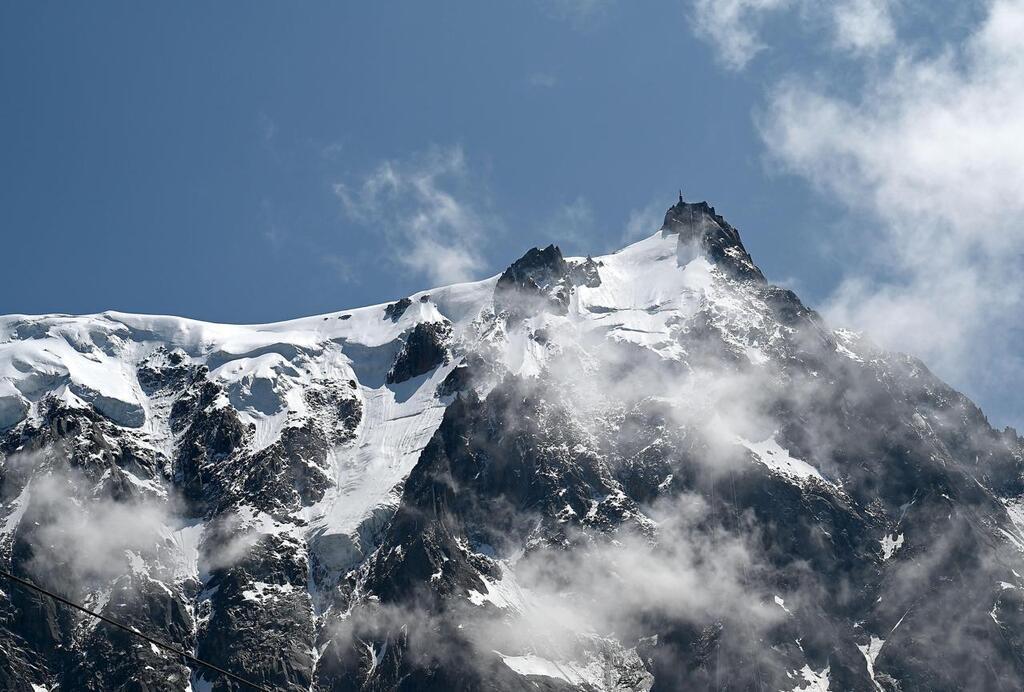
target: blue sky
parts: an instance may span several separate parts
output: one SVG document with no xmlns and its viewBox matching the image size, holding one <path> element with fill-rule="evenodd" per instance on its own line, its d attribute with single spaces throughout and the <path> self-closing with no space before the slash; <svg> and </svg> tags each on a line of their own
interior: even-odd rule
<svg viewBox="0 0 1024 692">
<path fill-rule="evenodd" d="M 0 276 L 0 313 L 89 312 L 113 309 L 235 322 L 271 321 L 392 299 L 441 281 L 494 274 L 532 245 L 557 242 L 570 254 L 602 253 L 654 229 L 680 186 L 689 198 L 709 199 L 738 229 L 769 279 L 791 286 L 835 323 L 864 328 L 885 345 L 911 350 L 982 403 L 996 423 L 1022 423 L 1019 307 L 1024 171 L 1021 49 L 1013 38 L 1024 14 L 1018 1 L 922 3 L 911 0 L 840 0 L 825 7 L 807 0 L 656 1 L 536 0 L 529 2 L 234 3 L 188 4 L 10 2 L 0 7 L 0 223 L 7 262 Z"/>
</svg>

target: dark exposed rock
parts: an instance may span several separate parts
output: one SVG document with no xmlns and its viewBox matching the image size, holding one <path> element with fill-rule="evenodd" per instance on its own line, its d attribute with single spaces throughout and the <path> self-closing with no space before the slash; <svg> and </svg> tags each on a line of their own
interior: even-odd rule
<svg viewBox="0 0 1024 692">
<path fill-rule="evenodd" d="M 174 402 L 170 416 L 171 429 L 182 436 L 174 466 L 175 484 L 189 501 L 201 512 L 225 491 L 225 461 L 243 444 L 248 432 L 233 408 L 217 404 L 224 395 L 218 384 L 203 379 Z"/>
<path fill-rule="evenodd" d="M 362 417 L 362 405 L 358 399 L 354 397 L 347 397 L 339 400 L 337 404 L 337 412 L 339 424 L 336 428 L 339 431 L 334 441 L 339 442 L 348 441 L 354 437 L 355 431 Z"/>
<path fill-rule="evenodd" d="M 352 439 L 362 418 L 363 406 L 356 392 L 357 386 L 354 380 L 343 383 L 335 383 L 328 380 L 320 380 L 304 392 L 304 398 L 309 405 L 321 413 L 326 419 L 326 427 L 332 432 L 330 436 L 333 443 L 342 444 Z"/>
<path fill-rule="evenodd" d="M 449 343 L 452 331 L 450 322 L 420 322 L 408 333 L 404 344 L 387 375 L 386 381 L 390 384 L 397 384 L 426 373 L 441 365 L 446 364 L 450 359 Z"/>
<path fill-rule="evenodd" d="M 689 203 L 681 200 L 668 209 L 662 228 L 662 232 L 678 234 L 681 248 L 695 243 L 715 263 L 739 278 L 748 279 L 763 283 L 765 278 L 753 261 L 743 245 L 738 232 L 706 202 Z"/>
<path fill-rule="evenodd" d="M 527 314 L 535 310 L 546 310 L 561 314 L 566 312 L 572 285 L 569 279 L 569 267 L 557 246 L 550 245 L 545 248 L 531 248 L 524 256 L 517 260 L 502 273 L 495 287 L 495 305 L 497 310 L 505 310 L 514 315 Z"/>
<path fill-rule="evenodd" d="M 542 289 L 558 283 L 565 277 L 568 267 L 558 247 L 552 244 L 544 248 L 531 248 L 525 255 L 514 262 L 502 273 L 497 283 L 497 287 L 508 288 L 514 287 L 521 290 L 526 289 Z"/>
<path fill-rule="evenodd" d="M 37 456 L 35 466 L 0 464 L 0 476 L 3 480 L 1 497 L 22 489 L 32 473 L 54 467 L 63 470 L 69 467 L 100 485 L 115 486 L 122 480 L 121 470 L 129 470 L 143 478 L 151 478 L 160 474 L 163 461 L 152 449 L 134 445 L 131 437 L 122 429 L 92 409 L 72 406 L 56 397 L 49 396 L 39 404 L 41 418 L 9 432 L 0 441 L 0 452 L 6 456 L 17 452 Z M 137 492 L 137 488 L 122 486 L 125 495 Z"/>
<path fill-rule="evenodd" d="M 216 595 L 203 610 L 204 624 L 199 633 L 198 652 L 201 657 L 222 662 L 248 679 L 261 681 L 272 689 L 289 690 L 308 690 L 311 683 L 313 636 L 312 608 L 306 586 L 308 576 L 303 547 L 278 536 L 263 536 L 237 564 L 216 571 L 207 584 L 208 590 L 216 589 Z M 218 679 L 214 690 L 234 689 L 222 679 Z"/>
<path fill-rule="evenodd" d="M 538 311 L 548 311 L 565 315 L 574 286 L 598 287 L 601 282 L 599 271 L 600 263 L 588 257 L 583 261 L 566 262 L 557 246 L 550 245 L 544 248 L 532 248 L 503 272 L 495 287 L 495 308 L 517 318 Z"/>
<path fill-rule="evenodd" d="M 398 322 L 412 302 L 409 298 L 403 298 L 393 303 L 389 304 L 385 307 L 384 314 L 385 318 L 389 319 L 393 322 Z"/>
<path fill-rule="evenodd" d="M 179 349 L 171 350 L 162 347 L 142 361 L 137 370 L 137 378 L 144 392 L 151 395 L 160 390 L 180 389 L 186 386 L 200 374 L 202 368 L 191 364 L 186 354 Z"/>
<path fill-rule="evenodd" d="M 225 507 L 234 506 L 243 498 L 254 507 L 271 514 L 297 509 L 320 500 L 331 483 L 324 470 L 329 444 L 322 430 L 309 421 L 301 425 L 285 427 L 279 440 L 248 458 L 240 459 L 232 488 L 239 488 L 238 492 L 222 493 L 220 504 Z"/>
<path fill-rule="evenodd" d="M 478 354 L 474 353 L 465 354 L 463 359 L 446 377 L 438 387 L 438 395 L 443 396 L 449 396 L 461 392 L 467 392 L 479 382 L 496 376 L 494 364 L 490 363 Z"/>
<path fill-rule="evenodd" d="M 90 624 L 90 630 L 81 643 L 81 657 L 66 676 L 69 689 L 90 690 L 133 689 L 153 691 L 186 686 L 191 671 L 175 655 L 148 645 L 140 646 L 138 638 L 103 623 Z M 141 630 L 152 629 L 154 623 L 160 623 L 160 634 L 164 641 L 187 651 L 194 647 L 194 624 L 182 594 L 169 594 L 166 587 L 143 577 L 124 577 L 116 583 L 102 614 Z"/>
<path fill-rule="evenodd" d="M 438 387 L 438 394 L 441 396 L 449 396 L 465 390 L 471 386 L 473 381 L 472 374 L 472 369 L 469 365 L 461 364 L 453 368 Z"/>
<path fill-rule="evenodd" d="M 582 262 L 571 262 L 569 272 L 570 279 L 574 285 L 580 285 L 594 288 L 601 285 L 601 280 L 599 272 L 599 267 L 603 265 L 589 256 Z"/>
</svg>

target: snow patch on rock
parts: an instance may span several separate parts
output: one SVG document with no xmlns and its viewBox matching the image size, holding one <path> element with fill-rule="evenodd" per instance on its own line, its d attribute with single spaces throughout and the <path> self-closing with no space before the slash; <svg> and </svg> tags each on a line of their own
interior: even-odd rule
<svg viewBox="0 0 1024 692">
<path fill-rule="evenodd" d="M 884 640 L 872 635 L 867 645 L 856 645 L 864 656 L 868 673 L 871 680 L 874 685 L 879 692 L 883 692 L 883 689 L 875 677 L 875 662 L 886 640 Z"/>
<path fill-rule="evenodd" d="M 794 457 L 778 443 L 774 434 L 759 442 L 750 441 L 740 436 L 736 436 L 736 442 L 745 447 L 753 453 L 755 460 L 777 473 L 791 479 L 801 482 L 813 479 L 825 483 L 826 481 L 817 469 L 805 461 Z"/>
<path fill-rule="evenodd" d="M 885 535 L 880 542 L 883 562 L 889 560 L 897 552 L 904 542 L 904 536 L 901 532 L 901 534 Z"/>
<path fill-rule="evenodd" d="M 818 672 L 814 671 L 809 665 L 805 665 L 797 674 L 804 679 L 792 689 L 792 692 L 829 692 L 830 688 L 830 666 L 826 666 L 822 671 Z M 795 677 L 792 673 L 789 677 Z"/>
</svg>

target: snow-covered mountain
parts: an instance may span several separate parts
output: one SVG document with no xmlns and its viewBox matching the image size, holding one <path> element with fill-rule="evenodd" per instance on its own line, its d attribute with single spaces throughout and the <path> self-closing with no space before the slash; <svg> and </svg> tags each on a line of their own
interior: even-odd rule
<svg viewBox="0 0 1024 692">
<path fill-rule="evenodd" d="M 678 202 L 655 234 L 606 257 L 564 258 L 556 246 L 530 250 L 498 277 L 421 292 L 387 304 L 267 325 L 244 326 L 118 313 L 0 317 L 0 561 L 10 570 L 269 688 L 285 690 L 673 690 L 682 689 L 853 690 L 1023 689 L 1024 685 L 1024 443 L 1013 430 L 993 431 L 980 410 L 911 357 L 881 351 L 857 333 L 831 330 L 790 291 L 767 283 L 732 227 L 707 204 Z M 14 585 L 0 582 L 0 688 L 62 690 L 228 690 L 233 683 Z"/>
</svg>

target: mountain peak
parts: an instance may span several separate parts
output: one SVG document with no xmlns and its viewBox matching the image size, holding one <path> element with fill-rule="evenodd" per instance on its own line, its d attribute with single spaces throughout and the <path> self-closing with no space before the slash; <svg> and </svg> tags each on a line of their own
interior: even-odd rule
<svg viewBox="0 0 1024 692">
<path fill-rule="evenodd" d="M 680 245 L 694 243 L 703 249 L 708 259 L 738 278 L 753 280 L 764 283 L 765 278 L 744 247 L 738 231 L 727 222 L 707 201 L 686 202 L 680 192 L 679 201 L 667 210 L 661 231 L 666 234 L 679 234 Z"/>
<path fill-rule="evenodd" d="M 272 690 L 552 690 L 602 692 L 729 688 L 816 689 L 1024 689 L 1024 439 L 991 429 L 982 412 L 912 358 L 884 352 L 850 331 L 832 331 L 789 290 L 764 283 L 735 230 L 708 203 L 680 200 L 668 210 L 662 230 L 606 256 L 566 258 L 556 245 L 530 249 L 497 277 L 415 292 L 397 301 L 266 325 L 220 325 L 181 318 L 122 314 L 0 317 L 0 568 L 49 590 L 67 593 L 139 633 L 151 633 Z M 79 621 L 18 587 L 0 589 L 0 689 L 224 689 L 183 663 L 100 625 L 81 636 Z M 566 624 L 543 617 L 555 604 Z M 975 663 L 963 651 L 987 653 Z"/>
</svg>

